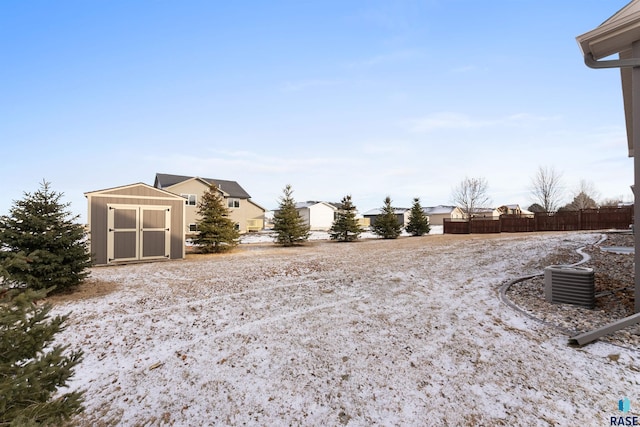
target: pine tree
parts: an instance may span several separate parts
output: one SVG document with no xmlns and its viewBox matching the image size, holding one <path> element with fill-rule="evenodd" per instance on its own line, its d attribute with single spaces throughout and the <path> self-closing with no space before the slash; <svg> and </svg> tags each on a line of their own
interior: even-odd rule
<svg viewBox="0 0 640 427">
<path fill-rule="evenodd" d="M 38 290 L 54 288 L 56 293 L 67 290 L 81 283 L 90 274 L 87 270 L 91 263 L 91 257 L 87 249 L 84 227 L 76 222 L 79 216 L 72 216 L 67 210 L 71 203 L 61 203 L 62 194 L 51 190 L 50 183 L 43 181 L 40 189 L 32 194 L 26 192 L 23 200 L 15 201 L 9 215 L 0 216 L 0 259 L 5 259 L 21 252 L 26 254 L 27 265 L 8 265 L 9 281 Z"/>
<path fill-rule="evenodd" d="M 429 233 L 430 229 L 429 221 L 427 216 L 424 212 L 419 200 L 416 196 L 413 201 L 413 204 L 411 209 L 408 223 L 405 229 L 414 236 L 421 236 L 425 234 Z"/>
<path fill-rule="evenodd" d="M 51 346 L 54 340 L 54 335 L 63 330 L 63 324 L 69 316 L 58 316 L 50 319 L 51 304 L 36 304 L 35 300 L 42 298 L 46 295 L 46 290 L 35 291 L 31 289 L 23 290 L 0 290 L 0 425 L 60 425 L 82 411 L 83 392 L 75 391 L 57 395 L 57 389 L 68 386 L 68 381 L 74 374 L 74 368 L 82 359 L 82 351 L 74 351 L 65 356 L 68 346 Z"/>
<path fill-rule="evenodd" d="M 196 245 L 200 246 L 200 250 L 204 253 L 218 253 L 226 251 L 236 246 L 239 242 L 240 235 L 235 223 L 229 218 L 229 210 L 224 204 L 224 200 L 219 193 L 215 186 L 211 186 L 209 190 L 203 194 L 198 207 L 198 213 L 202 219 L 197 222 L 198 236 L 193 240 Z"/>
<path fill-rule="evenodd" d="M 373 232 L 384 239 L 395 239 L 400 235 L 402 228 L 402 224 L 399 223 L 396 217 L 395 210 L 391 205 L 391 200 L 389 196 L 386 196 L 384 203 L 385 203 L 381 210 L 381 214 L 377 216 L 372 227 Z"/>
<path fill-rule="evenodd" d="M 352 203 L 351 196 L 347 195 L 342 199 L 340 208 L 338 210 L 334 221 L 330 230 L 330 238 L 333 240 L 347 242 L 356 240 L 364 230 L 359 225 L 355 216 L 356 212 L 356 208 Z"/>
<path fill-rule="evenodd" d="M 295 205 L 295 201 L 292 196 L 293 192 L 289 184 L 283 190 L 284 196 L 280 198 L 279 210 L 274 215 L 274 225 L 273 229 L 276 235 L 275 238 L 276 243 L 286 246 L 291 246 L 302 243 L 308 239 L 309 235 L 309 226 L 305 223 L 304 219 L 300 217 Z"/>
</svg>

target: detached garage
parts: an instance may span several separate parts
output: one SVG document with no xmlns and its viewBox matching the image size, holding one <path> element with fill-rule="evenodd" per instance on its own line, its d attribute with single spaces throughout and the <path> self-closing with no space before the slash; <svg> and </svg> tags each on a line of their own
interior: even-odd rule
<svg viewBox="0 0 640 427">
<path fill-rule="evenodd" d="M 126 262 L 148 261 L 185 258 L 184 219 L 185 199 L 175 194 L 141 183 L 85 193 L 88 200 L 88 224 L 90 236 L 90 251 L 95 265 L 102 265 Z"/>
</svg>

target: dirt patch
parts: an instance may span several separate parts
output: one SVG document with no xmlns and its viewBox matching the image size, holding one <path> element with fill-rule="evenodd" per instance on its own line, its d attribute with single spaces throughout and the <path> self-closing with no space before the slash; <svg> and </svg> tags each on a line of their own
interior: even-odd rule
<svg viewBox="0 0 640 427">
<path fill-rule="evenodd" d="M 52 295 L 47 298 L 47 301 L 53 304 L 62 304 L 68 302 L 80 301 L 104 296 L 121 289 L 121 284 L 102 280 L 89 278 L 78 286 L 66 293 Z"/>
</svg>

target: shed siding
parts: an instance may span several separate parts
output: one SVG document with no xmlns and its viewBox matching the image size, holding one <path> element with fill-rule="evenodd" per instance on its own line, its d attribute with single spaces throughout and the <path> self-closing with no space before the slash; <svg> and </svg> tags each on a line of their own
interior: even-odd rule
<svg viewBox="0 0 640 427">
<path fill-rule="evenodd" d="M 182 199 L 173 198 L 165 193 L 152 188 L 138 187 L 129 187 L 96 194 L 88 195 L 90 218 L 90 249 L 93 256 L 94 264 L 99 265 L 107 264 L 107 244 L 108 204 L 125 205 L 155 206 L 159 205 L 170 206 L 171 212 L 170 259 L 179 259 L 184 257 L 184 238 L 183 234 L 184 222 L 184 203 Z M 118 250 L 126 250 L 122 248 Z"/>
</svg>

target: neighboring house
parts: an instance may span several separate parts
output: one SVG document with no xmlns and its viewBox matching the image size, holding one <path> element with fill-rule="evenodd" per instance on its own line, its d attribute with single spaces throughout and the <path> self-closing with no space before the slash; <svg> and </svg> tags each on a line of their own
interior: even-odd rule
<svg viewBox="0 0 640 427">
<path fill-rule="evenodd" d="M 407 225 L 408 221 L 409 221 L 410 209 L 406 208 L 394 208 L 394 213 L 396 216 L 397 220 L 403 227 Z M 382 214 L 382 208 L 377 208 L 368 211 L 363 214 L 364 219 L 366 220 L 368 219 L 371 226 L 373 226 L 378 215 Z"/>
<path fill-rule="evenodd" d="M 474 218 L 499 219 L 501 212 L 498 208 L 476 208 L 473 213 L 472 217 Z"/>
<path fill-rule="evenodd" d="M 533 218 L 535 217 L 535 213 L 524 209 L 521 209 L 521 211 L 520 216 L 529 218 Z"/>
<path fill-rule="evenodd" d="M 275 211 L 271 210 L 270 211 L 266 211 L 264 217 L 264 228 L 267 229 L 272 229 L 274 225 L 274 212 Z"/>
<path fill-rule="evenodd" d="M 235 181 L 157 173 L 154 182 L 154 187 L 168 191 L 183 197 L 185 201 L 185 235 L 192 235 L 197 232 L 198 210 L 198 204 L 202 196 L 212 185 L 217 188 L 230 212 L 230 219 L 235 222 L 238 230 L 242 233 L 262 230 L 264 226 L 264 216 L 266 210 L 256 203 L 252 201 L 250 195 Z"/>
<path fill-rule="evenodd" d="M 535 215 L 531 212 L 520 208 L 519 204 L 511 204 L 509 205 L 504 205 L 497 208 L 501 215 L 515 215 L 523 217 L 532 217 Z"/>
<path fill-rule="evenodd" d="M 464 218 L 464 214 L 462 210 L 455 206 L 451 206 L 440 205 L 432 207 L 424 207 L 423 209 L 424 213 L 428 216 L 430 225 L 435 225 L 439 226 L 443 224 L 444 219 L 459 220 Z"/>
<path fill-rule="evenodd" d="M 321 231 L 326 231 L 330 229 L 333 223 L 337 209 L 335 205 L 330 203 L 319 201 L 309 201 L 305 202 L 300 202 L 295 205 L 300 217 L 304 219 L 305 223 L 309 226 L 310 230 Z"/>
</svg>

